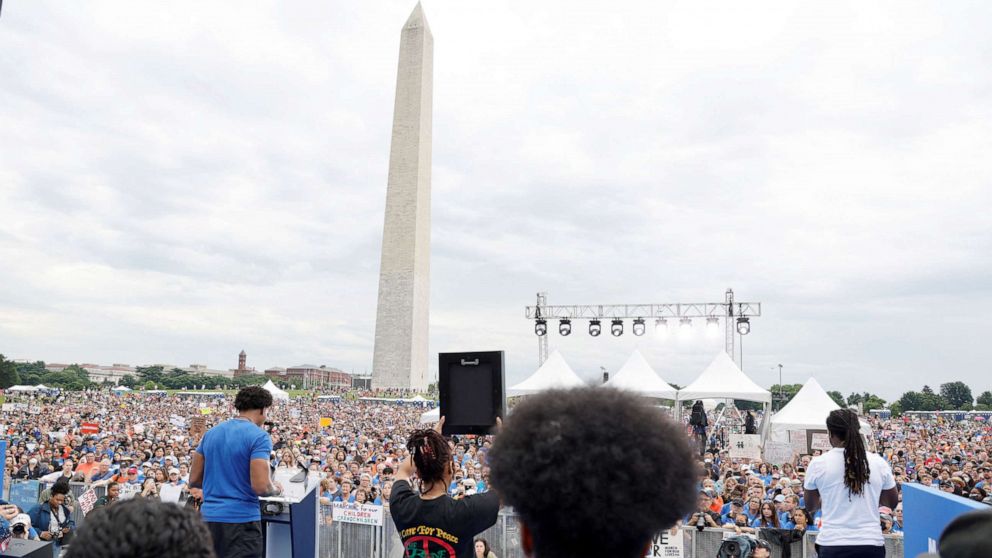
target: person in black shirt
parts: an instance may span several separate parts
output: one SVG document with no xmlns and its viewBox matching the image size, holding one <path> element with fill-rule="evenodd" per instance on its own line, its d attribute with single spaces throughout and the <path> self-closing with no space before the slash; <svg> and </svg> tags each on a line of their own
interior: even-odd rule
<svg viewBox="0 0 992 558">
<path fill-rule="evenodd" d="M 434 430 L 417 430 L 410 436 L 407 447 L 411 455 L 401 463 L 395 477 L 389 501 L 391 515 L 402 540 L 405 556 L 429 556 L 433 558 L 470 558 L 474 551 L 474 537 L 496 523 L 500 503 L 497 494 L 493 492 L 467 496 L 457 500 L 450 497 L 447 490 L 454 475 L 452 450 L 440 432 L 444 421 L 443 416 Z M 410 480 L 415 474 L 419 479 L 421 492 L 418 496 L 411 487 Z"/>
</svg>

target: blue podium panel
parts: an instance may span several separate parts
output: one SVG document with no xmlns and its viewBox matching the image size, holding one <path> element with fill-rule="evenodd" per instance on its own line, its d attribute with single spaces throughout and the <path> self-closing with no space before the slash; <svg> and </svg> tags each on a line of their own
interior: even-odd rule
<svg viewBox="0 0 992 558">
<path fill-rule="evenodd" d="M 278 501 L 284 505 L 283 513 L 276 515 L 262 515 L 262 527 L 265 544 L 265 558 L 316 558 L 318 546 L 318 512 L 317 483 L 311 483 L 301 501 L 297 502 L 286 502 L 276 498 L 262 499 L 262 504 Z"/>
<path fill-rule="evenodd" d="M 936 553 L 939 537 L 946 526 L 955 518 L 974 509 L 989 509 L 987 505 L 914 483 L 902 483 L 903 499 L 905 557 L 914 557 L 920 554 L 930 552 Z"/>
</svg>

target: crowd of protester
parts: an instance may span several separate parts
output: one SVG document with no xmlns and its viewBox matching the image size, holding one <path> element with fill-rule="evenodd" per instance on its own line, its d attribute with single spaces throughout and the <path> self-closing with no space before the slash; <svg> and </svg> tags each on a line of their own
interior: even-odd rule
<svg viewBox="0 0 992 558">
<path fill-rule="evenodd" d="M 40 479 L 46 486 L 59 482 L 42 495 L 37 509 L 0 508 L 0 515 L 8 524 L 26 526 L 27 536 L 58 536 L 50 527 L 53 512 L 59 519 L 61 506 L 74 509 L 72 494 L 59 486 L 70 481 L 107 485 L 107 495 L 95 504 L 101 507 L 136 496 L 163 498 L 181 491 L 183 501 L 192 455 L 204 430 L 231 416 L 231 397 L 207 398 L 145 393 L 71 392 L 50 396 L 9 396 L 0 415 L 0 428 L 8 445 L 5 471 L 6 481 Z M 419 427 L 423 406 L 360 400 L 369 393 L 351 392 L 336 400 L 319 400 L 315 394 L 275 405 L 267 425 L 273 440 L 272 466 L 276 469 L 306 470 L 320 482 L 320 502 L 326 507 L 338 502 L 386 506 L 409 433 Z M 821 518 L 806 511 L 803 484 L 806 468 L 814 455 L 802 455 L 785 464 L 771 464 L 730 458 L 725 445 L 730 433 L 744 431 L 746 415 L 731 420 L 708 413 L 707 447 L 700 457 L 697 511 L 682 519 L 689 526 L 719 528 L 746 534 L 766 527 L 816 532 Z M 992 503 L 992 461 L 989 457 L 991 428 L 982 421 L 955 422 L 945 418 L 899 417 L 885 420 L 871 418 L 874 448 L 890 463 L 897 483 L 920 483 L 988 504 Z M 489 491 L 488 438 L 463 437 L 451 440 L 455 474 L 448 490 L 454 498 Z M 900 505 L 881 509 L 879 524 L 883 533 L 900 534 L 904 526 L 900 491 Z M 82 433 L 94 424 L 99 432 Z M 65 516 L 64 530 L 73 529 Z"/>
</svg>

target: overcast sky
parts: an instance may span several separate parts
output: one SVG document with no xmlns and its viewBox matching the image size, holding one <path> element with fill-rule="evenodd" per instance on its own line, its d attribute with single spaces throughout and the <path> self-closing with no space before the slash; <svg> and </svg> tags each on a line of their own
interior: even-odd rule
<svg viewBox="0 0 992 558">
<path fill-rule="evenodd" d="M 815 376 L 826 389 L 869 390 L 891 399 L 907 389 L 962 379 L 979 392 L 992 387 L 988 362 L 992 307 L 992 43 L 990 2 L 828 2 L 464 2 L 425 0 L 424 8 L 435 38 L 431 351 L 505 349 L 511 384 L 535 370 L 538 345 L 523 310 L 542 289 L 553 303 L 589 304 L 721 301 L 727 286 L 742 300 L 764 303 L 744 344 L 744 369 L 761 385 L 776 383 L 779 362 L 789 383 Z M 204 364 L 232 369 L 242 348 L 256 368 L 321 363 L 359 372 L 371 369 L 379 259 L 399 32 L 414 4 L 410 1 L 172 2 L 9 0 L 0 18 L 0 352 L 9 357 L 56 362 Z M 557 336 L 549 340 L 584 378 L 618 369 L 636 346 L 670 382 L 687 384 L 723 346 L 698 324 L 691 338 Z"/>
</svg>

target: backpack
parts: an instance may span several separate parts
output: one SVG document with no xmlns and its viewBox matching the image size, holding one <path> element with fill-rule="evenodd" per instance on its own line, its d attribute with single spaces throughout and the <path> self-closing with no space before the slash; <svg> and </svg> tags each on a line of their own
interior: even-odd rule
<svg viewBox="0 0 992 558">
<path fill-rule="evenodd" d="M 705 412 L 701 406 L 698 407 L 694 406 L 691 413 L 689 424 L 693 426 L 705 426 Z"/>
<path fill-rule="evenodd" d="M 718 558 L 749 558 L 753 553 L 755 546 L 754 540 L 746 536 L 735 536 L 724 540 L 721 545 L 716 556 Z"/>
</svg>

